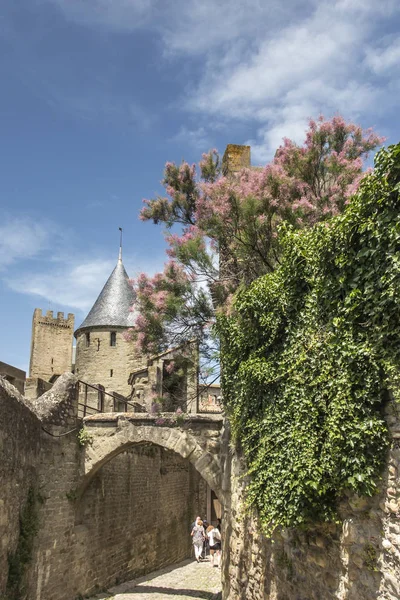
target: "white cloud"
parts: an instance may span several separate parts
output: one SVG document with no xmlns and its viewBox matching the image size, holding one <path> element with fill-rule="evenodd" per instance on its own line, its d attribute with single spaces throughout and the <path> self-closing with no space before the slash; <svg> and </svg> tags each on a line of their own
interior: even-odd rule
<svg viewBox="0 0 400 600">
<path fill-rule="evenodd" d="M 33 272 L 22 272 L 16 276 L 7 277 L 6 283 L 12 290 L 21 293 L 40 297 L 50 302 L 55 306 L 66 306 L 85 314 L 90 310 L 115 266 L 117 261 L 97 257 L 88 259 L 83 261 L 76 257 L 58 256 L 56 260 L 47 263 L 46 268 Z M 140 269 L 151 275 L 162 269 L 164 256 L 162 255 L 159 260 L 155 257 L 149 260 L 141 261 Z M 124 264 L 129 276 L 134 277 L 138 275 L 136 271 L 138 260 L 127 256 L 124 260 Z"/>
<path fill-rule="evenodd" d="M 387 18 L 400 9 L 399 5 L 393 2 L 384 2 L 385 11 L 370 0 L 363 0 L 362 11 L 355 3 L 345 0 L 322 2 L 306 17 L 298 16 L 297 20 L 253 40 L 251 53 L 244 54 L 241 60 L 233 61 L 226 58 L 223 64 L 216 64 L 209 57 L 203 77 L 188 99 L 188 107 L 192 111 L 217 117 L 258 123 L 258 136 L 250 141 L 256 161 L 264 162 L 270 159 L 284 136 L 302 141 L 308 118 L 323 113 L 330 115 L 342 112 L 346 117 L 358 120 L 371 112 L 383 111 L 388 101 L 379 85 L 372 80 L 371 67 L 375 72 L 392 69 L 391 77 L 399 79 L 398 69 L 394 69 L 400 49 L 398 42 L 373 55 L 370 50 L 374 42 L 374 22 Z M 236 48 L 226 50 L 227 56 L 232 51 L 237 57 Z M 366 53 L 370 60 L 365 60 Z"/>
<path fill-rule="evenodd" d="M 400 60 L 400 39 L 397 38 L 393 40 L 386 46 L 382 48 L 370 48 L 367 53 L 366 60 L 366 65 L 370 67 L 376 74 L 383 75 L 390 73 L 393 69 L 399 70 Z"/>
<path fill-rule="evenodd" d="M 199 54 L 232 41 L 236 44 L 243 36 L 258 36 L 264 32 L 267 25 L 271 30 L 279 23 L 291 21 L 296 10 L 306 11 L 318 0 L 291 0 L 285 4 L 278 0 L 217 0 L 44 0 L 40 0 L 57 6 L 68 19 L 90 27 L 101 28 L 123 32 L 144 28 L 157 31 L 163 41 L 167 52 L 183 52 L 187 54 Z"/>
<path fill-rule="evenodd" d="M 53 233 L 51 226 L 47 223 L 39 223 L 28 218 L 11 217 L 13 218 L 3 217 L 0 227 L 0 270 L 5 268 L 20 260 L 30 259 L 35 257 L 42 253 L 48 246 Z"/>
<path fill-rule="evenodd" d="M 186 144 L 192 147 L 197 150 L 202 151 L 206 151 L 211 145 L 211 137 L 209 132 L 202 126 L 192 130 L 182 125 L 179 132 L 170 140 L 179 144 Z"/>
<path fill-rule="evenodd" d="M 399 90 L 400 76 L 397 67 L 400 57 L 400 44 L 397 39 L 379 41 L 385 28 L 391 28 L 400 13 L 399 0 L 305 0 L 186 0 L 36 0 L 57 5 L 66 17 L 91 28 L 105 28 L 114 32 L 131 32 L 139 28 L 154 32 L 163 43 L 164 59 L 181 61 L 188 92 L 186 98 L 181 98 L 180 105 L 193 114 L 200 115 L 200 126 L 191 131 L 183 126 L 176 137 L 197 146 L 203 143 L 206 148 L 209 133 L 213 138 L 213 124 L 218 120 L 227 124 L 248 122 L 252 129 L 258 128 L 258 135 L 252 141 L 255 158 L 263 161 L 271 157 L 283 135 L 299 138 L 309 117 L 324 114 L 344 113 L 344 117 L 369 122 L 369 115 L 382 114 L 392 101 L 389 94 L 384 95 L 376 76 L 385 76 L 390 82 L 391 90 Z M 132 119 L 141 122 L 141 110 L 134 107 Z M 196 83 L 189 72 L 193 65 L 196 71 Z M 103 114 L 114 112 L 107 103 Z"/>
<path fill-rule="evenodd" d="M 232 44 L 242 52 L 246 54 L 249 49 L 243 47 L 240 40 L 258 39 L 284 22 L 291 22 L 297 10 L 307 11 L 309 7 L 315 3 L 311 0 L 291 0 L 285 3 L 278 0 L 225 0 L 170 0 L 164 3 L 173 18 L 168 21 L 162 33 L 166 49 L 171 52 L 183 52 L 187 54 L 199 54 Z M 212 57 L 217 67 L 224 58 L 219 52 Z"/>
<path fill-rule="evenodd" d="M 153 4 L 153 0 L 46 0 L 61 9 L 67 18 L 83 24 L 100 26 L 118 30 L 132 30 L 142 26 L 149 16 Z"/>
<path fill-rule="evenodd" d="M 115 265 L 112 261 L 106 261 L 99 259 L 76 264 L 72 264 L 60 262 L 43 272 L 32 273 L 28 276 L 19 276 L 8 280 L 9 287 L 17 292 L 39 296 L 57 305 L 65 305 L 84 312 L 90 309 Z"/>
</svg>

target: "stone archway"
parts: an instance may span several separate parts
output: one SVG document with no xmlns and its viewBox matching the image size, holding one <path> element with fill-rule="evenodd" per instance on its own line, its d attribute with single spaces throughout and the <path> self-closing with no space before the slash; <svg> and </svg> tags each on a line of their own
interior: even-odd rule
<svg viewBox="0 0 400 600">
<path fill-rule="evenodd" d="M 84 592 L 92 591 L 94 583 L 106 586 L 115 580 L 135 577 L 189 558 L 192 548 L 190 525 L 196 514 L 207 514 L 208 485 L 223 504 L 219 450 L 222 425 L 222 417 L 187 416 L 180 427 L 171 416 L 167 419 L 145 414 L 120 414 L 97 415 L 85 418 L 86 439 L 90 440 L 82 454 L 82 477 L 74 503 L 75 526 L 73 532 L 75 559 L 79 566 L 77 577 Z"/>
<path fill-rule="evenodd" d="M 215 493 L 222 504 L 224 504 L 224 496 L 222 488 L 222 478 L 219 454 L 219 440 L 223 417 L 195 419 L 183 427 L 157 426 L 155 417 L 138 415 L 128 418 L 123 415 L 104 415 L 100 417 L 89 417 L 84 421 L 91 438 L 91 443 L 87 445 L 85 453 L 84 476 L 79 491 L 79 497 L 83 494 L 88 484 L 99 469 L 113 458 L 133 445 L 146 443 L 156 445 L 179 454 L 182 458 L 187 459 Z"/>
</svg>

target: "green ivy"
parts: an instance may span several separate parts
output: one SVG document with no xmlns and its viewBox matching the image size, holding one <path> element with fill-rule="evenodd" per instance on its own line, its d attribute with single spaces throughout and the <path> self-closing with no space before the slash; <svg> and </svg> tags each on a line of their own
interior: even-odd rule
<svg viewBox="0 0 400 600">
<path fill-rule="evenodd" d="M 6 593 L 5 599 L 10 600 L 23 600 L 26 596 L 26 584 L 25 577 L 28 566 L 32 559 L 34 542 L 38 529 L 39 520 L 38 513 L 38 503 L 41 499 L 32 486 L 28 491 L 26 502 L 21 511 L 19 519 L 19 534 L 17 546 L 14 552 L 8 555 L 8 573 Z"/>
<path fill-rule="evenodd" d="M 371 495 L 377 491 L 377 482 L 385 459 L 389 438 L 382 410 L 387 394 L 388 383 L 396 382 L 400 353 L 400 144 L 378 152 L 373 173 L 365 177 L 344 213 L 331 221 L 297 233 L 287 227 L 282 232 L 282 255 L 280 265 L 276 271 L 257 280 L 247 289 L 238 293 L 231 316 L 221 316 L 217 325 L 222 341 L 222 363 L 224 398 L 236 439 L 243 449 L 249 468 L 248 502 L 257 508 L 265 530 L 271 531 L 278 526 L 295 526 L 312 521 L 335 520 L 337 501 L 346 489 L 361 495 Z"/>
</svg>

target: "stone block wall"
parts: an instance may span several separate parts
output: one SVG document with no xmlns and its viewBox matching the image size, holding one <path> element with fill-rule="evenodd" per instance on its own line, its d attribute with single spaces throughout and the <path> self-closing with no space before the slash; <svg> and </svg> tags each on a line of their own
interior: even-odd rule
<svg viewBox="0 0 400 600">
<path fill-rule="evenodd" d="M 76 346 L 76 360 L 75 373 L 80 380 L 93 385 L 102 385 L 107 392 L 117 392 L 126 397 L 130 395 L 131 390 L 128 381 L 134 359 L 132 349 L 132 344 L 127 343 L 123 336 L 125 330 L 117 329 L 99 329 L 87 331 L 82 331 L 78 334 Z M 110 345 L 111 332 L 116 332 L 116 342 L 114 346 Z M 86 333 L 90 335 L 89 345 L 87 345 Z"/>
<path fill-rule="evenodd" d="M 224 153 L 222 161 L 222 169 L 225 176 L 231 175 L 239 171 L 244 168 L 250 168 L 251 164 L 251 159 L 250 155 L 251 151 L 251 147 L 249 146 L 232 144 L 228 144 Z"/>
<path fill-rule="evenodd" d="M 206 508 L 205 484 L 187 461 L 176 454 L 156 446 L 140 445 L 131 448 L 115 457 L 98 471 L 85 492 L 77 507 L 75 533 L 77 542 L 72 567 L 73 573 L 79 573 L 76 583 L 75 594 L 91 593 L 102 588 L 183 560 L 191 555 L 190 525 L 198 511 Z M 197 498 L 203 498 L 203 507 L 196 503 Z"/>
<path fill-rule="evenodd" d="M 353 495 L 343 496 L 339 506 L 340 523 L 334 524 L 316 524 L 306 529 L 286 529 L 277 533 L 270 539 L 261 534 L 256 515 L 246 514 L 243 508 L 245 487 L 243 477 L 245 466 L 237 454 L 230 455 L 225 444 L 225 453 L 229 466 L 224 471 L 225 487 L 230 487 L 231 495 L 229 504 L 225 508 L 224 526 L 223 595 L 224 600 L 350 600 L 398 600 L 400 595 L 400 420 L 395 403 L 387 405 L 386 416 L 392 438 L 386 469 L 383 474 L 379 494 L 371 498 L 361 498 Z"/>
<path fill-rule="evenodd" d="M 26 504 L 30 487 L 37 489 L 38 468 L 40 449 L 40 421 L 25 403 L 23 398 L 14 387 L 2 378 L 0 378 L 0 596 L 5 592 L 8 573 L 8 556 L 13 554 L 16 550 L 19 537 L 19 518 L 21 511 Z"/>
<path fill-rule="evenodd" d="M 46 391 L 50 390 L 53 384 L 40 378 L 32 377 L 26 378 L 24 396 L 26 399 L 35 400 L 45 393 Z"/>
<path fill-rule="evenodd" d="M 49 381 L 53 375 L 58 375 L 71 370 L 72 358 L 72 345 L 74 326 L 74 315 L 71 313 L 64 319 L 64 313 L 58 312 L 56 317 L 53 316 L 53 311 L 49 310 L 43 315 L 41 309 L 36 308 L 33 317 L 29 377 L 37 377 Z"/>
<path fill-rule="evenodd" d="M 78 597 L 129 577 L 137 576 L 188 557 L 191 552 L 190 524 L 199 512 L 205 514 L 207 501 L 206 484 L 188 461 L 177 454 L 153 444 L 138 444 L 124 448 L 123 452 L 116 454 L 97 471 L 80 497 L 87 447 L 80 445 L 77 438 L 82 423 L 77 417 L 78 411 L 75 391 L 76 377 L 70 373 L 59 378 L 50 391 L 26 405 L 24 400 L 8 382 L 0 380 L 0 597 L 5 594 L 8 576 L 8 555 L 16 550 L 19 537 L 19 518 L 32 486 L 37 492 L 38 530 L 34 535 L 31 559 L 21 579 L 25 597 L 34 600 L 74 600 Z"/>
<path fill-rule="evenodd" d="M 180 346 L 166 351 L 158 355 L 145 357 L 135 357 L 135 368 L 130 374 L 129 379 L 132 400 L 136 400 L 151 411 L 151 407 L 156 397 L 163 398 L 162 405 L 162 410 L 166 412 L 173 412 L 178 408 L 189 413 L 198 413 L 198 375 L 199 359 L 197 342 L 193 341 L 184 346 Z M 168 391 L 168 376 L 167 364 L 181 357 L 188 357 L 188 364 L 182 377 L 180 388 L 175 390 L 171 396 Z"/>
<path fill-rule="evenodd" d="M 0 375 L 10 383 L 22 394 L 24 394 L 25 383 L 26 379 L 26 372 L 13 366 L 6 363 L 0 361 Z"/>
</svg>

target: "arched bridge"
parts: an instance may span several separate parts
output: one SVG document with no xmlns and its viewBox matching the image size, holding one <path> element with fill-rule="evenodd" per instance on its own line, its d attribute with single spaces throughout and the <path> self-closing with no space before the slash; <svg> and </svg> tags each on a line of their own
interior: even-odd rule
<svg viewBox="0 0 400 600">
<path fill-rule="evenodd" d="M 223 415 L 208 414 L 210 415 L 187 414 L 178 417 L 174 414 L 154 415 L 142 413 L 102 413 L 83 418 L 90 443 L 86 446 L 83 484 L 81 488 L 81 494 L 92 478 L 103 465 L 117 455 L 133 445 L 146 443 L 154 444 L 175 452 L 192 463 L 194 467 L 216 494 L 222 504 L 224 504 L 224 495 L 222 487 L 222 470 L 220 450 L 223 425 Z"/>
</svg>

